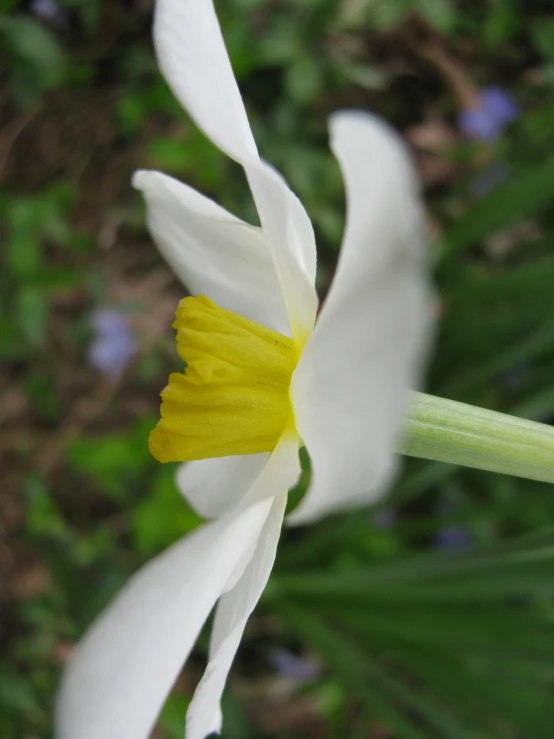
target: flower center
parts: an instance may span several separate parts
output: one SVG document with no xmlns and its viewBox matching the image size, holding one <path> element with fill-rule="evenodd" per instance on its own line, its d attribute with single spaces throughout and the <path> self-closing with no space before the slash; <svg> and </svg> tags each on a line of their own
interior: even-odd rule
<svg viewBox="0 0 554 739">
<path fill-rule="evenodd" d="M 291 377 L 298 358 L 292 339 L 220 307 L 204 296 L 184 298 L 179 304 L 173 326 L 177 331 L 177 351 L 186 364 L 185 372 L 170 374 L 168 386 L 162 391 L 161 419 L 150 435 L 149 447 L 152 454 L 159 462 L 186 461 L 233 455 L 251 454 L 273 450 L 286 427 L 293 423 L 293 413 L 289 395 Z"/>
</svg>

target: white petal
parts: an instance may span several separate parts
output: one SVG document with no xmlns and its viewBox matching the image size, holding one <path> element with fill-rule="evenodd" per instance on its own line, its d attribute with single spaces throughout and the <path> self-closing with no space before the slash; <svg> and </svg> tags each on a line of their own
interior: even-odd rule
<svg viewBox="0 0 554 739">
<path fill-rule="evenodd" d="M 186 499 L 200 515 L 209 518 L 222 516 L 232 508 L 239 505 L 250 505 L 258 501 L 278 494 L 293 487 L 299 478 L 301 470 L 298 452 L 299 441 L 295 433 L 283 436 L 272 453 L 208 459 L 185 463 L 178 468 L 176 480 L 178 488 Z"/>
<path fill-rule="evenodd" d="M 257 540 L 271 508 L 271 501 L 265 501 L 203 527 L 183 539 L 147 565 L 134 576 L 88 633 L 64 676 L 57 709 L 57 739 L 147 739 L 165 699 L 216 600 L 241 577 L 254 551 Z"/>
<path fill-rule="evenodd" d="M 415 173 L 410 159 L 399 137 L 381 121 L 362 113 L 342 113 L 334 116 L 331 123 L 332 147 L 344 175 L 347 200 L 347 224 L 336 276 L 315 328 L 293 377 L 292 392 L 298 430 L 305 443 L 312 462 L 312 482 L 309 492 L 291 518 L 292 523 L 305 523 L 333 510 L 376 499 L 390 481 L 396 466 L 394 451 L 409 398 L 408 389 L 417 386 L 430 336 L 432 302 L 427 280 L 424 217 Z"/>
<path fill-rule="evenodd" d="M 221 149 L 229 156 L 242 163 L 257 158 L 257 151 L 237 84 L 227 55 L 212 0 L 157 0 L 154 21 L 154 40 L 159 64 L 166 79 L 177 98 L 203 132 Z"/>
<path fill-rule="evenodd" d="M 312 224 L 302 205 L 281 176 L 267 163 L 260 161 L 247 165 L 245 169 L 265 235 L 272 254 L 275 267 L 280 283 L 294 338 L 299 338 L 302 344 L 312 331 L 318 306 L 318 301 L 315 289 L 316 252 L 315 239 Z"/>
<path fill-rule="evenodd" d="M 241 502 L 241 506 L 253 505 L 260 500 L 272 500 L 272 508 L 254 554 L 240 578 L 228 583 L 228 595 L 223 596 L 218 607 L 210 647 L 210 660 L 204 676 L 197 689 L 187 717 L 187 739 L 199 739 L 220 728 L 221 718 L 219 703 L 226 679 L 248 617 L 254 608 L 264 588 L 273 564 L 284 512 L 288 490 L 296 484 L 301 471 L 298 449 L 299 440 L 295 432 L 283 435 L 259 476 Z"/>
<path fill-rule="evenodd" d="M 198 686 L 188 711 L 186 735 L 187 739 L 202 739 L 212 733 L 221 731 L 221 719 L 220 700 L 231 665 L 239 645 L 246 622 L 258 601 L 268 580 L 274 562 L 286 504 L 287 496 L 285 492 L 274 499 L 272 507 L 261 534 L 254 554 L 244 573 L 233 589 L 222 597 L 218 604 L 210 644 L 210 659 L 204 676 Z"/>
<path fill-rule="evenodd" d="M 213 5 L 212 0 L 158 0 L 155 16 L 154 35 L 160 67 L 180 102 L 208 137 L 221 149 L 244 166 L 273 258 L 295 337 L 303 342 L 312 330 L 317 308 L 317 298 L 314 287 L 316 254 L 313 229 L 303 207 L 281 177 L 265 163 L 260 162 L 241 98 L 229 61 Z"/>
<path fill-rule="evenodd" d="M 209 518 L 219 517 L 238 503 L 247 492 L 261 472 L 267 461 L 269 453 L 208 459 L 184 463 L 178 467 L 176 479 L 177 487 L 188 502 L 202 517 Z"/>
<path fill-rule="evenodd" d="M 205 294 L 221 306 L 290 336 L 290 324 L 270 250 L 262 231 L 241 221 L 193 189 L 166 175 L 153 171 L 137 171 L 132 184 L 143 192 L 147 203 L 148 226 L 163 256 L 192 294 Z"/>
<path fill-rule="evenodd" d="M 250 505 L 270 497 L 274 497 L 288 491 L 297 483 L 301 473 L 301 465 L 299 455 L 299 439 L 296 433 L 286 432 L 281 438 L 269 458 L 261 473 L 241 501 L 241 506 Z"/>
</svg>

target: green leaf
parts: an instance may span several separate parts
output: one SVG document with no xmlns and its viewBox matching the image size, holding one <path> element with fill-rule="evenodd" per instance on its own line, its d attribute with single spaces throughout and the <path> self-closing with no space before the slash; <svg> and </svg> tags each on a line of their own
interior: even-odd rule
<svg viewBox="0 0 554 739">
<path fill-rule="evenodd" d="M 134 94 L 130 92 L 116 101 L 115 112 L 120 131 L 126 136 L 136 133 L 147 119 L 151 112 L 150 107 L 144 102 L 144 96 L 138 93 Z"/>
<path fill-rule="evenodd" d="M 19 674 L 9 667 L 0 667 L 0 704 L 8 711 L 28 717 L 31 714 L 42 713 L 30 681 Z"/>
<path fill-rule="evenodd" d="M 494 0 L 488 14 L 487 18 L 483 27 L 483 38 L 486 44 L 495 49 L 508 42 L 515 36 L 519 29 L 519 24 L 520 17 L 517 5 L 517 0 Z"/>
<path fill-rule="evenodd" d="M 378 715 L 403 737 L 424 728 L 425 737 L 472 737 L 504 723 L 507 730 L 547 739 L 550 728 L 549 686 L 554 674 L 554 627 L 548 607 L 554 591 L 551 578 L 554 549 L 552 535 L 523 539 L 500 548 L 454 556 L 438 552 L 347 571 L 298 573 L 273 578 L 265 598 L 273 608 L 284 615 L 290 628 L 321 654 L 351 695 L 362 701 L 371 715 Z"/>
<path fill-rule="evenodd" d="M 184 132 L 183 137 L 161 136 L 153 139 L 148 146 L 148 153 L 153 160 L 153 164 L 162 170 L 177 173 L 187 172 L 195 177 L 195 181 L 200 186 L 208 188 L 216 186 L 221 182 L 223 159 L 221 152 L 196 129 L 190 128 Z"/>
<path fill-rule="evenodd" d="M 0 34 L 4 47 L 12 60 L 12 69 L 18 94 L 23 103 L 28 103 L 45 89 L 60 84 L 68 67 L 65 54 L 53 35 L 43 26 L 33 19 L 21 16 L 0 16 Z"/>
<path fill-rule="evenodd" d="M 389 31 L 399 25 L 413 8 L 415 0 L 378 0 L 366 3 L 368 19 L 371 24 L 376 28 L 383 31 Z"/>
<path fill-rule="evenodd" d="M 450 35 L 454 29 L 456 21 L 456 11 L 450 0 L 417 0 L 417 8 L 419 12 L 431 26 L 444 35 Z"/>
<path fill-rule="evenodd" d="M 352 696 L 358 699 L 369 716 L 374 719 L 381 719 L 404 739 L 429 739 L 429 734 L 421 730 L 415 721 L 405 718 L 387 689 L 376 677 L 375 666 L 369 660 L 369 655 L 361 650 L 342 634 L 338 634 L 336 629 L 332 629 L 317 615 L 292 603 L 281 603 L 280 608 L 293 630 L 320 652 L 327 663 L 340 678 Z"/>
<path fill-rule="evenodd" d="M 60 4 L 66 7 L 74 8 L 76 13 L 79 17 L 82 26 L 88 35 L 91 36 L 98 32 L 101 16 L 101 0 L 60 0 Z"/>
<path fill-rule="evenodd" d="M 342 74 L 350 81 L 357 85 L 368 90 L 378 90 L 384 88 L 386 80 L 382 71 L 376 66 L 365 63 L 351 64 L 342 64 L 339 69 Z"/>
<path fill-rule="evenodd" d="M 142 433 L 136 432 L 132 434 L 113 434 L 95 438 L 75 438 L 70 440 L 67 449 L 67 461 L 75 471 L 93 478 L 103 493 L 117 501 L 124 501 L 132 494 L 145 470 L 151 461 L 146 441 Z"/>
<path fill-rule="evenodd" d="M 523 538 L 503 547 L 496 546 L 488 550 L 445 555 L 442 551 L 416 555 L 412 553 L 409 558 L 401 557 L 389 562 L 377 564 L 370 568 L 356 570 L 352 573 L 313 572 L 283 576 L 273 578 L 273 586 L 282 588 L 285 595 L 300 595 L 336 599 L 340 593 L 349 598 L 373 598 L 375 592 L 391 600 L 400 601 L 413 597 L 414 588 L 418 588 L 424 598 L 442 597 L 456 601 L 472 597 L 485 601 L 494 600 L 520 595 L 525 597 L 542 594 L 545 587 L 552 587 L 549 574 L 554 562 L 554 533 L 549 532 L 534 539 Z M 346 534 L 339 531 L 342 538 Z"/>
<path fill-rule="evenodd" d="M 292 64 L 286 68 L 285 75 L 285 83 L 287 92 L 291 99 L 297 104 L 301 106 L 308 105 L 313 102 L 322 89 L 323 83 L 321 65 L 317 59 L 311 56 L 303 55 Z"/>
<path fill-rule="evenodd" d="M 6 219 L 8 228 L 7 243 L 7 264 L 12 273 L 19 278 L 29 276 L 39 271 L 42 263 L 42 258 L 37 230 L 40 220 L 39 212 L 36 205 L 36 200 L 32 198 L 14 198 L 7 207 Z"/>
<path fill-rule="evenodd" d="M 59 420 L 61 413 L 61 404 L 58 391 L 53 375 L 40 372 L 45 368 L 37 368 L 37 371 L 25 378 L 23 385 L 27 397 L 31 400 L 34 409 L 42 419 L 51 422 Z"/>
<path fill-rule="evenodd" d="M 34 476 L 27 478 L 24 482 L 24 489 L 27 506 L 26 517 L 26 526 L 29 532 L 42 537 L 46 536 L 62 541 L 66 540 L 67 530 L 64 520 L 58 507 L 52 498 L 44 480 Z"/>
<path fill-rule="evenodd" d="M 159 725 L 164 731 L 163 735 L 165 739 L 182 739 L 186 713 L 190 703 L 190 698 L 174 691 L 169 696 L 161 713 L 159 720 Z"/>
<path fill-rule="evenodd" d="M 135 547 L 139 553 L 145 556 L 151 556 L 158 553 L 171 544 L 177 539 L 196 528 L 201 521 L 200 517 L 190 508 L 179 492 L 175 483 L 175 465 L 164 465 L 158 467 L 154 482 L 146 497 L 133 508 L 131 514 L 131 529 Z"/>
<path fill-rule="evenodd" d="M 537 51 L 550 61 L 554 61 L 554 20 L 543 16 L 541 19 L 537 19 L 532 23 L 531 30 L 532 40 Z"/>
<path fill-rule="evenodd" d="M 554 201 L 554 160 L 547 163 L 516 175 L 498 186 L 486 197 L 472 205 L 464 214 L 444 235 L 443 240 L 447 251 L 463 247 L 479 241 L 493 232 L 535 214 Z"/>
<path fill-rule="evenodd" d="M 41 345 L 45 339 L 48 317 L 48 305 L 44 291 L 36 285 L 30 284 L 25 284 L 18 289 L 15 299 L 16 313 L 18 326 L 23 336 L 32 346 L 37 347 Z"/>
</svg>

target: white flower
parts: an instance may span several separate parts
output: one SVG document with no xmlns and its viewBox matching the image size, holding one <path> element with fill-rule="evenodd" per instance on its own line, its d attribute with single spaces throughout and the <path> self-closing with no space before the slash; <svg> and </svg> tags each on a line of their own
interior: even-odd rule
<svg viewBox="0 0 554 739">
<path fill-rule="evenodd" d="M 416 178 L 401 141 L 385 124 L 362 112 L 340 112 L 331 119 L 331 145 L 344 175 L 347 205 L 347 221 L 339 263 L 332 287 L 314 327 L 318 300 L 314 286 L 316 255 L 313 230 L 305 210 L 278 173 L 259 158 L 211 0 L 157 0 L 154 34 L 160 67 L 178 99 L 208 137 L 244 167 L 260 217 L 261 228 L 249 226 L 187 186 L 163 174 L 146 171 L 136 173 L 134 183 L 146 196 L 150 229 L 163 255 L 194 296 L 183 301 L 177 313 L 178 347 L 188 364 L 186 375 L 172 375 L 163 396 L 162 419 L 151 439 L 151 448 L 160 459 L 197 459 L 181 467 L 177 480 L 183 494 L 202 516 L 215 519 L 174 545 L 137 574 L 87 634 L 65 676 L 58 706 L 57 739 L 146 739 L 168 693 L 213 606 L 218 601 L 206 672 L 196 691 L 187 716 L 187 739 L 200 739 L 221 728 L 220 697 L 247 620 L 263 591 L 273 564 L 289 489 L 296 483 L 300 472 L 298 446 L 305 444 L 313 465 L 310 489 L 292 518 L 295 523 L 311 521 L 328 512 L 375 500 L 395 473 L 395 450 L 411 388 L 416 385 L 428 338 L 431 313 L 424 254 L 425 234 Z"/>
</svg>

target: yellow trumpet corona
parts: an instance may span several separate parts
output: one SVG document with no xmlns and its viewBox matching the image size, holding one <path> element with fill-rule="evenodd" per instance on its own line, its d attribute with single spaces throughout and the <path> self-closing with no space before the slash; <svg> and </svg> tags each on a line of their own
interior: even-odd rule
<svg viewBox="0 0 554 739">
<path fill-rule="evenodd" d="M 150 435 L 149 446 L 152 455 L 160 462 L 187 461 L 232 455 L 254 454 L 273 450 L 284 430 L 294 423 L 289 393 L 291 377 L 298 360 L 297 352 L 292 339 L 218 306 L 206 296 L 183 298 L 179 305 L 173 326 L 177 331 L 177 351 L 186 364 L 184 373 L 171 373 L 168 384 L 162 392 L 161 419 Z"/>
</svg>

